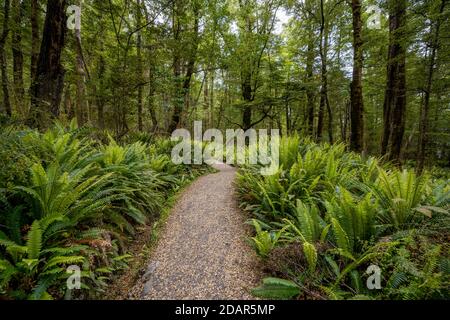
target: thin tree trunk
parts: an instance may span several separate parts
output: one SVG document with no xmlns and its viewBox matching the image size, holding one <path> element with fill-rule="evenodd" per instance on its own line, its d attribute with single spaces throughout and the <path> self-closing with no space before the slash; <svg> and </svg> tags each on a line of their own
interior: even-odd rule
<svg viewBox="0 0 450 320">
<path fill-rule="evenodd" d="M 68 119 L 72 119 L 74 115 L 71 98 L 70 93 L 70 84 L 69 84 L 65 87 L 64 94 L 64 108 L 65 114 L 66 114 Z"/>
<path fill-rule="evenodd" d="M 24 99 L 25 95 L 23 75 L 23 55 L 21 42 L 22 42 L 22 28 L 21 24 L 24 13 L 24 3 L 19 0 L 13 0 L 12 6 L 13 10 L 12 21 L 13 19 L 12 40 L 13 68 L 13 74 L 15 97 L 17 109 L 23 116 L 25 113 L 25 103 Z"/>
<path fill-rule="evenodd" d="M 148 71 L 149 75 L 148 82 L 149 82 L 148 101 L 148 107 L 152 124 L 151 132 L 155 134 L 158 129 L 158 121 L 155 108 L 155 96 L 156 90 L 155 75 L 156 69 L 155 67 L 156 63 L 155 56 L 156 52 L 156 48 L 152 44 L 148 44 L 148 63 L 149 67 Z M 150 34 L 152 34 L 152 28 L 153 26 L 151 22 L 145 5 L 141 7 L 145 15 L 146 22 L 147 24 L 147 28 Z"/>
<path fill-rule="evenodd" d="M 97 112 L 97 122 L 100 129 L 104 129 L 105 127 L 104 112 L 104 107 L 105 103 L 104 94 L 105 87 L 104 82 L 104 76 L 106 68 L 105 60 L 103 56 L 101 54 L 98 66 L 98 72 L 99 86 L 100 88 L 95 87 L 96 96 Z"/>
<path fill-rule="evenodd" d="M 326 27 L 324 12 L 324 0 L 321 0 L 320 3 L 321 11 L 320 9 L 321 15 L 320 42 L 321 70 L 321 83 L 320 100 L 318 122 L 317 128 L 317 132 L 316 136 L 318 141 L 322 140 L 323 131 L 325 114 L 325 108 L 327 108 L 329 118 L 328 131 L 330 143 L 334 142 L 333 141 L 332 124 L 333 119 L 330 105 L 328 99 L 328 88 L 327 65 L 328 41 L 328 31 Z"/>
<path fill-rule="evenodd" d="M 306 94 L 307 100 L 308 132 L 311 137 L 312 137 L 314 133 L 314 120 L 315 116 L 314 97 L 314 93 L 312 84 L 313 80 L 314 64 L 314 44 L 312 26 L 308 36 L 307 59 L 306 66 L 306 73 L 307 83 Z"/>
<path fill-rule="evenodd" d="M 363 56 L 362 45 L 363 47 L 362 32 L 361 7 L 361 0 L 352 0 L 353 26 L 353 45 L 354 49 L 353 66 L 353 79 L 351 85 L 351 124 L 350 149 L 356 152 L 362 152 L 364 149 L 364 107 L 363 103 L 362 80 Z"/>
<path fill-rule="evenodd" d="M 425 152 L 428 139 L 427 132 L 428 134 L 428 125 L 429 111 L 430 99 L 432 90 L 432 86 L 434 71 L 436 64 L 436 58 L 437 52 L 439 45 L 439 37 L 441 21 L 441 16 L 444 10 L 447 0 L 442 0 L 439 10 L 439 16 L 436 22 L 435 27 L 431 29 L 430 33 L 433 33 L 430 45 L 431 49 L 431 54 L 429 58 L 427 80 L 425 88 L 425 93 L 424 100 L 421 111 L 419 130 L 418 150 L 417 159 L 417 171 L 420 175 L 423 171 L 426 157 Z"/>
<path fill-rule="evenodd" d="M 2 110 L 6 115 L 10 117 L 12 115 L 12 111 L 9 94 L 8 83 L 7 62 L 5 48 L 6 40 L 8 36 L 9 32 L 9 22 L 10 4 L 10 0 L 5 0 L 4 5 L 4 14 L 2 34 L 0 36 L 0 65 L 2 81 L 3 102 L 3 106 Z"/>
<path fill-rule="evenodd" d="M 37 71 L 37 66 L 39 55 L 39 23 L 38 0 L 31 0 L 31 14 L 30 18 L 31 22 L 31 50 L 30 77 L 32 80 L 35 79 Z"/>
<path fill-rule="evenodd" d="M 142 50 L 142 36 L 141 31 L 138 31 L 137 36 L 137 72 L 138 80 L 137 109 L 138 131 L 142 132 L 143 130 L 143 73 Z M 142 23 L 141 1 L 137 0 L 137 26 L 140 27 Z"/>
<path fill-rule="evenodd" d="M 405 127 L 406 99 L 406 47 L 405 42 L 406 8 L 406 0 L 392 0 L 390 3 L 390 14 L 389 19 L 390 29 L 389 52 L 388 56 L 387 79 L 387 84 L 383 109 L 384 117 L 384 129 L 381 150 L 382 154 L 388 154 L 388 159 L 400 164 L 400 159 Z"/>
<path fill-rule="evenodd" d="M 76 62 L 76 73 L 77 77 L 76 84 L 76 97 L 77 101 L 76 112 L 77 116 L 78 124 L 81 127 L 86 124 L 89 118 L 89 113 L 87 101 L 86 96 L 86 85 L 85 87 L 86 70 L 84 58 L 83 53 L 81 35 L 81 29 L 76 26 L 75 33 L 75 40 Z M 81 9 L 81 0 L 79 3 Z"/>
<path fill-rule="evenodd" d="M 197 5 L 194 9 L 194 17 L 193 38 L 191 41 L 191 46 L 185 75 L 182 84 L 181 89 L 177 83 L 177 93 L 174 111 L 172 117 L 171 123 L 169 127 L 169 132 L 173 132 L 180 125 L 183 112 L 183 104 L 188 101 L 190 86 L 192 77 L 194 72 L 195 64 L 197 56 L 198 45 L 199 27 L 199 15 L 200 11 Z M 181 60 L 178 53 L 175 54 L 174 67 L 175 71 L 174 72 L 175 77 L 178 81 L 181 74 L 180 66 Z M 180 29 L 180 22 L 178 18 L 176 18 L 177 22 L 176 24 L 177 26 L 176 34 L 179 35 Z M 178 51 L 179 47 L 175 50 Z"/>
<path fill-rule="evenodd" d="M 252 110 L 251 106 L 248 105 L 252 100 L 251 75 L 246 75 L 245 78 L 244 82 L 242 85 L 242 93 L 243 99 L 246 104 L 244 108 L 243 115 L 243 122 L 242 120 L 244 130 L 247 130 L 251 128 L 252 120 Z"/>
<path fill-rule="evenodd" d="M 32 109 L 29 122 L 32 125 L 44 128 L 48 125 L 51 118 L 55 118 L 59 116 L 59 109 L 63 90 L 64 70 L 61 64 L 61 56 L 64 44 L 66 29 L 66 0 L 48 0 L 43 34 L 38 63 L 36 76 L 33 80 L 32 87 Z"/>
<path fill-rule="evenodd" d="M 209 126 L 210 128 L 213 126 L 214 118 L 213 119 L 214 113 L 215 96 L 214 89 L 215 75 L 215 71 L 212 71 L 210 75 L 210 82 L 211 80 L 210 89 L 210 102 L 209 119 L 208 117 L 209 122 Z"/>
<path fill-rule="evenodd" d="M 156 115 L 155 104 L 155 70 L 153 62 L 154 60 L 153 54 L 154 56 L 154 54 L 151 49 L 149 53 L 150 57 L 149 78 L 149 89 L 148 106 L 152 123 L 152 128 L 151 130 L 154 134 L 158 129 L 158 120 Z"/>
</svg>

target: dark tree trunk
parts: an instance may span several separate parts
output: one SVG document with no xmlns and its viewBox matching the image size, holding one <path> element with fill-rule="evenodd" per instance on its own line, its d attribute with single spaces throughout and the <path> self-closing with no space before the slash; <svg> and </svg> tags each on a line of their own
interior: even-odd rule
<svg viewBox="0 0 450 320">
<path fill-rule="evenodd" d="M 4 16 L 2 33 L 0 36 L 0 65 L 2 81 L 3 105 L 2 111 L 8 116 L 12 116 L 12 111 L 9 94 L 8 83 L 7 61 L 6 56 L 5 48 L 6 40 L 8 36 L 9 32 L 9 22 L 10 4 L 10 0 L 5 0 L 4 5 L 4 12 L 3 16 Z"/>
<path fill-rule="evenodd" d="M 252 124 L 252 110 L 251 106 L 247 105 L 252 101 L 251 75 L 246 75 L 244 80 L 242 84 L 242 95 L 243 99 L 246 104 L 243 111 L 243 118 L 242 122 L 243 126 L 243 129 L 246 130 L 250 129 Z"/>
<path fill-rule="evenodd" d="M 141 31 L 138 31 L 137 36 L 137 72 L 138 80 L 137 109 L 137 113 L 138 131 L 143 132 L 143 73 L 142 50 L 142 36 Z M 141 1 L 137 0 L 137 10 L 136 14 L 137 26 L 140 27 L 142 23 L 142 14 Z"/>
<path fill-rule="evenodd" d="M 314 46 L 313 33 L 312 27 L 308 35 L 309 39 L 308 38 L 307 59 L 306 69 L 307 85 L 306 92 L 307 102 L 308 132 L 311 137 L 313 137 L 314 131 L 315 105 L 314 107 L 314 94 L 312 82 L 313 82 L 314 62 Z"/>
<path fill-rule="evenodd" d="M 156 90 L 155 85 L 156 87 L 155 80 L 155 68 L 153 63 L 154 59 L 154 53 L 151 49 L 149 53 L 150 57 L 149 78 L 149 89 L 148 106 L 152 123 L 152 128 L 151 130 L 154 134 L 158 129 L 158 121 L 155 108 L 155 94 Z"/>
<path fill-rule="evenodd" d="M 87 69 L 85 63 L 83 52 L 81 36 L 81 30 L 76 26 L 75 33 L 75 41 L 76 63 L 76 101 L 77 104 L 76 109 L 76 114 L 79 127 L 83 127 L 89 119 L 89 111 L 88 104 L 86 96 L 86 90 L 85 81 L 87 73 Z M 79 2 L 80 7 L 81 9 L 81 2 Z"/>
<path fill-rule="evenodd" d="M 148 79 L 149 85 L 148 90 L 149 88 L 148 95 L 148 107 L 152 124 L 151 132 L 154 133 L 158 130 L 158 121 L 155 108 L 155 95 L 156 91 L 155 74 L 156 70 L 155 65 L 156 65 L 155 54 L 155 50 L 154 45 L 148 44 L 148 62 L 149 68 L 148 70 L 149 74 Z M 150 18 L 148 12 L 145 5 L 141 7 L 144 12 L 148 30 L 151 35 L 152 33 L 153 24 L 150 22 Z"/>
<path fill-rule="evenodd" d="M 387 84 L 383 109 L 384 119 L 384 128 L 382 142 L 381 152 L 388 155 L 388 159 L 399 164 L 405 127 L 406 99 L 406 47 L 405 30 L 406 21 L 405 17 L 406 11 L 406 0 L 396 0 L 390 2 L 390 14 L 389 18 L 390 34 L 387 73 Z"/>
<path fill-rule="evenodd" d="M 320 0 L 321 11 L 320 9 L 321 15 L 320 42 L 321 71 L 321 84 L 320 99 L 317 132 L 316 136 L 318 141 L 322 140 L 324 123 L 325 115 L 325 108 L 327 108 L 328 114 L 328 129 L 329 139 L 330 143 L 333 143 L 333 136 L 332 127 L 333 119 L 331 109 L 328 98 L 328 84 L 327 65 L 328 43 L 328 32 L 326 29 L 326 25 L 324 13 L 324 0 Z"/>
<path fill-rule="evenodd" d="M 430 46 L 431 50 L 431 54 L 429 58 L 427 81 L 425 87 L 425 92 L 424 101 L 421 110 L 421 114 L 420 118 L 418 146 L 417 161 L 417 171 L 420 175 L 423 171 L 426 157 L 425 154 L 426 146 L 428 142 L 428 135 L 427 137 L 428 127 L 429 111 L 430 99 L 432 90 L 432 86 L 434 71 L 436 64 L 436 58 L 437 52 L 439 45 L 439 37 L 441 22 L 441 17 L 440 15 L 434 27 L 430 30 L 431 37 L 431 41 Z M 446 4 L 448 0 L 442 0 L 439 10 L 439 14 L 442 15 Z"/>
<path fill-rule="evenodd" d="M 198 44 L 200 12 L 199 8 L 197 5 L 194 9 L 194 17 L 193 36 L 190 42 L 191 47 L 189 53 L 189 57 L 187 63 L 186 72 L 182 81 L 182 85 L 177 84 L 176 100 L 174 110 L 169 128 L 169 133 L 174 131 L 180 126 L 183 111 L 183 107 L 189 97 L 189 93 L 192 76 L 194 72 L 195 64 L 197 56 Z M 174 59 L 174 73 L 176 81 L 180 81 L 181 69 L 181 58 L 177 52 Z M 176 35 L 175 40 L 178 40 L 181 27 L 179 19 L 176 17 L 177 23 L 173 25 L 176 26 L 175 35 Z M 179 51 L 179 47 L 174 50 Z"/>
<path fill-rule="evenodd" d="M 48 120 L 59 116 L 59 109 L 63 90 L 64 70 L 61 64 L 61 56 L 64 44 L 66 28 L 66 0 L 48 0 L 42 39 L 39 56 L 36 76 L 33 80 L 31 92 L 32 92 L 32 110 L 29 124 L 45 128 L 48 124 Z"/>
<path fill-rule="evenodd" d="M 363 53 L 362 48 L 363 44 L 362 35 L 361 4 L 361 0 L 352 0 L 353 26 L 353 43 L 354 51 L 353 78 L 351 86 L 351 124 L 350 149 L 356 152 L 362 152 L 364 149 L 364 107 L 363 103 L 362 80 L 363 58 Z"/>
<path fill-rule="evenodd" d="M 70 92 L 70 84 L 69 84 L 65 87 L 64 92 L 64 100 L 63 105 L 64 103 L 64 107 L 65 115 L 66 113 L 68 119 L 73 119 L 74 115 L 74 114 L 71 97 Z"/>
<path fill-rule="evenodd" d="M 96 98 L 97 114 L 97 124 L 100 129 L 104 129 L 105 127 L 104 113 L 105 99 L 105 82 L 104 80 L 106 68 L 106 64 L 103 55 L 100 55 L 98 66 L 97 77 L 99 82 L 99 86 L 94 85 L 94 89 Z M 101 48 L 103 49 L 103 44 L 101 44 Z"/>
<path fill-rule="evenodd" d="M 31 22 L 31 50 L 30 79 L 34 80 L 37 72 L 37 65 L 39 57 L 39 21 L 38 0 L 31 0 L 31 14 L 30 18 Z"/>
<path fill-rule="evenodd" d="M 24 13 L 24 3 L 19 0 L 13 0 L 12 9 L 13 7 L 13 12 L 12 19 L 13 17 L 12 42 L 13 66 L 13 72 L 14 88 L 17 108 L 23 115 L 25 112 L 25 103 L 24 99 L 25 93 L 24 87 L 23 72 L 23 61 L 24 61 L 21 42 L 22 42 L 22 28 L 21 24 Z"/>
</svg>

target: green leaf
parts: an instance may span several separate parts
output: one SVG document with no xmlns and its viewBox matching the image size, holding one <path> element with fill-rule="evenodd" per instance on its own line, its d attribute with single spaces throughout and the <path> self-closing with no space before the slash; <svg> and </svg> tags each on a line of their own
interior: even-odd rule
<svg viewBox="0 0 450 320">
<path fill-rule="evenodd" d="M 41 251 L 42 241 L 42 232 L 40 226 L 39 221 L 34 221 L 28 234 L 27 247 L 28 255 L 29 259 L 38 259 Z"/>
<path fill-rule="evenodd" d="M 291 299 L 297 296 L 301 293 L 299 286 L 295 283 L 291 281 L 277 278 L 265 278 L 262 285 L 252 290 L 252 294 L 258 297 L 264 298 L 275 299 Z"/>
<path fill-rule="evenodd" d="M 314 245 L 310 243 L 306 242 L 304 242 L 303 245 L 303 250 L 306 258 L 308 262 L 310 272 L 314 272 L 316 268 L 318 256 L 317 251 Z"/>
</svg>

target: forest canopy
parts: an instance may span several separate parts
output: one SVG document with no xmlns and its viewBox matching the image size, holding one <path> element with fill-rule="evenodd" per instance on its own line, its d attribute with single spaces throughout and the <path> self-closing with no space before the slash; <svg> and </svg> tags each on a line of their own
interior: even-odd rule
<svg viewBox="0 0 450 320">
<path fill-rule="evenodd" d="M 202 120 L 209 128 L 280 128 L 285 135 L 297 132 L 325 142 L 345 141 L 353 151 L 385 156 L 395 162 L 416 161 L 420 172 L 425 165 L 449 166 L 449 38 L 449 6 L 447 0 L 416 1 L 270 0 L 134 0 L 73 0 L 3 0 L 1 7 L 0 57 L 2 89 L 0 94 L 2 123 L 24 124 L 45 129 L 56 119 L 67 122 L 76 117 L 78 125 L 112 130 L 117 138 L 138 131 L 165 135 L 180 127 L 191 128 L 194 120 Z"/>
</svg>

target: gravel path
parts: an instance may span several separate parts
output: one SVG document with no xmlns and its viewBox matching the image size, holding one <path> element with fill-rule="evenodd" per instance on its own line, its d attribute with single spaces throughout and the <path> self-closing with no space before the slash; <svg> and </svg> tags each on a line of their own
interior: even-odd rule
<svg viewBox="0 0 450 320">
<path fill-rule="evenodd" d="M 166 227 L 151 257 L 145 274 L 132 291 L 134 298 L 150 300 L 155 299 L 165 300 L 202 299 L 208 300 L 223 299 L 235 300 L 254 299 L 248 291 L 257 285 L 260 278 L 258 269 L 257 258 L 245 240 L 248 235 L 248 230 L 244 224 L 245 218 L 237 206 L 237 201 L 234 195 L 234 185 L 235 169 L 225 165 L 221 164 L 215 166 L 220 172 L 202 177 L 189 186 L 180 197 L 168 218 Z"/>
</svg>

